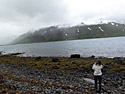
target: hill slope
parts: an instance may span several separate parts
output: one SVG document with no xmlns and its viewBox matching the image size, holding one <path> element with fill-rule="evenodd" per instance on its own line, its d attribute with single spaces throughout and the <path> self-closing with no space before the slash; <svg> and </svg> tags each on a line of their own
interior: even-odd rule
<svg viewBox="0 0 125 94">
<path fill-rule="evenodd" d="M 80 25 L 69 27 L 52 26 L 51 27 L 43 28 L 42 28 L 38 30 L 33 32 L 34 33 L 30 32 L 26 33 L 20 36 L 15 40 L 11 43 L 14 44 L 29 43 L 44 42 L 55 41 L 72 40 L 81 39 L 96 38 L 113 37 L 121 36 L 125 36 L 125 24 L 120 24 L 112 22 L 108 22 L 110 23 L 101 24 L 91 25 Z"/>
</svg>

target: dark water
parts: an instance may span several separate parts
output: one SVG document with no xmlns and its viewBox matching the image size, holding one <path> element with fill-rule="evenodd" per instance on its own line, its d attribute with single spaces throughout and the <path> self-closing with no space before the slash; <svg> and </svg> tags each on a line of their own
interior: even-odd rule
<svg viewBox="0 0 125 94">
<path fill-rule="evenodd" d="M 12 45 L 4 46 L 0 46 L 0 51 L 3 51 L 7 53 L 8 53 L 25 52 L 24 56 L 70 56 L 72 54 L 79 54 L 84 57 L 87 57 L 93 55 L 97 56 L 112 57 L 125 57 L 125 37 L 115 37 L 111 38 L 106 38 L 90 39 L 79 40 L 65 41 L 52 42 L 40 43 L 24 44 Z"/>
</svg>

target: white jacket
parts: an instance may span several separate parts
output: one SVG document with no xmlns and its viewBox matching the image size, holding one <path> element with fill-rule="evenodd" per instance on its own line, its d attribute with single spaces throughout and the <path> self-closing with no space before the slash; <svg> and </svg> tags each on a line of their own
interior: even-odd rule
<svg viewBox="0 0 125 94">
<path fill-rule="evenodd" d="M 101 69 L 104 67 L 101 65 L 100 66 L 95 64 L 94 64 L 92 68 L 94 71 L 94 75 L 102 75 Z"/>
</svg>

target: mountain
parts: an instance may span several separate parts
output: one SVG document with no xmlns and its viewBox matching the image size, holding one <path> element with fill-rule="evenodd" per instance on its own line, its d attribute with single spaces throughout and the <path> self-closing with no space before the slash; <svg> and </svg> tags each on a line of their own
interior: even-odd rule
<svg viewBox="0 0 125 94">
<path fill-rule="evenodd" d="M 98 24 L 92 25 L 86 25 L 82 23 L 80 25 L 72 26 L 68 25 L 64 25 L 60 26 L 61 25 L 56 26 L 52 26 L 44 28 L 42 28 L 33 32 L 29 32 L 24 34 L 20 36 L 12 42 L 12 44 L 16 44 L 31 43 L 43 42 L 58 41 L 69 40 L 84 39 L 93 38 L 97 38 L 112 37 L 125 36 L 125 24 L 121 24 L 113 22 L 109 22 L 109 23 Z"/>
</svg>

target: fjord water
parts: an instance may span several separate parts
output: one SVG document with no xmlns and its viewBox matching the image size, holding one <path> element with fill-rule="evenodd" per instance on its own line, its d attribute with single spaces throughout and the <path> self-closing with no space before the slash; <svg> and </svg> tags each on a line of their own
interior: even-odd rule
<svg viewBox="0 0 125 94">
<path fill-rule="evenodd" d="M 4 46 L 0 46 L 0 51 L 2 51 L 6 53 L 11 53 L 24 52 L 26 53 L 22 56 L 68 56 L 68 57 L 72 54 L 79 54 L 83 57 L 88 57 L 92 55 L 95 55 L 96 57 L 100 56 L 109 57 L 125 57 L 125 37 L 113 37 L 111 38 L 104 38 L 88 39 L 76 40 L 64 41 L 50 42 L 38 43 L 24 44 L 10 45 Z"/>
</svg>

